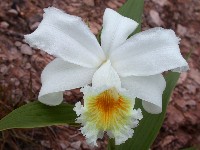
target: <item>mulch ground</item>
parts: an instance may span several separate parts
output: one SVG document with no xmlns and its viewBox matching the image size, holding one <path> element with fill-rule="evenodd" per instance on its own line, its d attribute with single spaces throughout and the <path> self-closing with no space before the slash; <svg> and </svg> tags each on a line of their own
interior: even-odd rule
<svg viewBox="0 0 200 150">
<path fill-rule="evenodd" d="M 92 31 L 95 35 L 100 31 L 102 23 L 102 16 L 105 9 L 107 7 L 117 10 L 126 0 L 85 0 L 81 1 L 77 0 L 51 0 L 47 1 L 39 0 L 30 1 L 20 0 L 8 0 L 0 2 L 0 94 L 0 118 L 1 118 L 16 108 L 37 98 L 38 93 L 41 86 L 40 79 L 40 75 L 43 68 L 54 58 L 42 51 L 30 48 L 23 40 L 23 35 L 33 32 L 37 27 L 42 18 L 43 8 L 50 6 L 54 6 L 64 10 L 68 13 L 82 17 L 84 21 L 89 22 Z M 152 146 L 152 150 L 176 150 L 200 144 L 200 39 L 200 0 L 146 0 L 145 5 L 143 19 L 143 30 L 158 26 L 173 29 L 182 40 L 180 44 L 182 54 L 186 56 L 190 50 L 194 50 L 189 61 L 190 69 L 187 73 L 183 73 L 174 92 L 167 110 L 167 114 L 163 125 L 157 138 Z M 50 149 L 61 150 L 73 150 L 90 149 L 86 143 L 78 128 L 66 126 L 55 126 L 37 129 L 18 129 L 5 131 L 0 133 L 0 148 L 3 150 L 24 150 L 37 149 L 46 150 Z M 65 92 L 65 101 L 69 103 L 73 104 L 82 99 L 82 94 L 78 89 Z M 107 137 L 98 141 L 99 149 L 106 149 Z"/>
</svg>

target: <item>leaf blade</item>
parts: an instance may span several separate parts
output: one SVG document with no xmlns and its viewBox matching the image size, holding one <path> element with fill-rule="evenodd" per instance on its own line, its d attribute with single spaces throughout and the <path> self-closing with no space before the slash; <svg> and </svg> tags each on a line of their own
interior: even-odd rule
<svg viewBox="0 0 200 150">
<path fill-rule="evenodd" d="M 36 101 L 37 102 L 32 102 L 22 106 L 14 110 L 6 116 L 0 120 L 0 131 L 13 128 L 29 128 L 42 127 L 54 125 L 74 124 L 74 121 L 76 117 L 75 111 L 74 113 L 73 109 L 73 105 L 63 104 L 56 106 L 48 106 Z"/>
<path fill-rule="evenodd" d="M 171 72 L 167 74 L 166 79 L 166 88 L 163 94 L 163 110 L 161 114 L 157 115 L 153 115 L 146 112 L 145 111 L 142 106 L 141 101 L 142 100 L 137 100 L 136 103 L 136 108 L 141 108 L 143 112 L 144 117 L 139 124 L 139 125 L 135 130 L 134 136 L 123 144 L 115 147 L 116 150 L 133 149 L 139 149 L 148 150 L 151 145 L 155 139 L 157 135 L 158 134 L 164 120 L 165 115 L 167 106 L 172 92 L 175 87 L 177 82 L 180 75 L 179 73 L 177 73 Z M 122 15 L 132 19 L 138 22 L 139 23 L 139 27 L 137 29 L 133 34 L 137 33 L 137 32 L 141 31 L 141 24 L 144 1 L 145 0 L 129 0 L 119 9 L 119 13 Z M 109 145 L 110 148 L 113 147 Z"/>
<path fill-rule="evenodd" d="M 141 27 L 142 17 L 144 4 L 144 0 L 128 0 L 118 11 L 120 14 L 131 19 L 132 19 L 138 23 L 139 23 L 139 25 L 137 29 L 135 30 L 133 34 L 134 34 L 141 31 Z"/>
<path fill-rule="evenodd" d="M 166 109 L 172 92 L 174 88 L 175 87 L 180 75 L 179 73 L 171 72 L 165 77 L 167 85 L 165 90 L 163 94 L 163 110 L 161 114 L 155 115 L 150 114 L 146 112 L 145 111 L 142 106 L 141 103 L 142 102 L 137 101 L 136 104 L 136 108 L 141 108 L 143 113 L 143 118 L 140 122 L 138 127 L 134 130 L 135 132 L 133 138 L 129 139 L 126 143 L 116 147 L 117 150 L 129 149 L 133 149 L 135 148 L 139 149 L 148 150 L 151 145 L 155 139 L 157 135 L 158 134 L 164 120 L 165 115 L 166 113 Z"/>
</svg>

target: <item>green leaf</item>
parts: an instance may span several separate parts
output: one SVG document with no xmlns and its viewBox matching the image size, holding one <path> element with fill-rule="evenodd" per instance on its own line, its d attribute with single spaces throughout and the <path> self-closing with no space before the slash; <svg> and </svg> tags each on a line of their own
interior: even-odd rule
<svg viewBox="0 0 200 150">
<path fill-rule="evenodd" d="M 168 73 L 165 79 L 166 79 L 166 88 L 163 94 L 163 110 L 161 114 L 155 115 L 147 113 L 143 108 L 141 102 L 141 100 L 137 99 L 136 104 L 136 108 L 141 108 L 143 113 L 143 118 L 140 122 L 138 127 L 134 129 L 135 131 L 133 138 L 130 139 L 123 144 L 118 146 L 113 147 L 114 142 L 113 141 L 109 142 L 108 149 L 112 149 L 121 150 L 130 149 L 128 150 L 137 149 L 148 150 L 155 139 L 161 127 L 164 120 L 165 115 L 168 103 L 171 95 L 180 75 L 179 73 L 169 72 L 171 73 Z M 132 19 L 136 21 L 140 24 L 136 31 L 132 34 L 139 32 L 141 29 L 141 21 L 143 10 L 144 0 L 129 0 L 119 9 L 119 13 L 122 15 Z"/>
<path fill-rule="evenodd" d="M 129 149 L 131 150 L 136 148 L 137 149 L 148 150 L 155 139 L 161 127 L 164 120 L 167 106 L 172 92 L 177 82 L 180 75 L 179 73 L 171 72 L 169 73 L 168 73 L 165 79 L 166 79 L 166 84 L 167 82 L 166 88 L 163 94 L 163 110 L 161 114 L 155 115 L 147 113 L 143 108 L 141 104 L 141 100 L 137 100 L 136 104 L 136 108 L 141 108 L 143 113 L 143 118 L 140 122 L 138 127 L 136 127 L 134 131 L 135 131 L 133 138 L 129 139 L 126 143 L 119 146 L 116 146 L 116 150 L 120 150 Z"/>
<path fill-rule="evenodd" d="M 74 124 L 74 121 L 76 117 L 75 111 L 74 113 L 73 109 L 73 105 L 63 104 L 56 106 L 48 106 L 41 103 L 37 101 L 38 102 L 32 102 L 22 106 L 14 110 L 9 114 L 2 119 L 0 121 L 0 131 L 13 128 L 29 128 L 42 127 L 54 125 Z"/>
<path fill-rule="evenodd" d="M 107 149 L 108 150 L 115 150 L 115 139 L 111 138 L 113 139 L 109 139 L 109 143 Z"/>
<path fill-rule="evenodd" d="M 144 0 L 128 0 L 118 11 L 120 14 L 134 20 L 138 23 L 139 23 L 139 25 L 135 32 L 134 33 L 140 32 L 141 30 L 142 15 L 143 13 Z"/>
</svg>

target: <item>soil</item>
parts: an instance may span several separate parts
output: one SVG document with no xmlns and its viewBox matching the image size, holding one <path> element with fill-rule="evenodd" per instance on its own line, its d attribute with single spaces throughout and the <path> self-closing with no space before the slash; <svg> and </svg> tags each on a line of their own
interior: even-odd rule
<svg viewBox="0 0 200 150">
<path fill-rule="evenodd" d="M 50 6 L 54 6 L 63 10 L 70 14 L 82 17 L 85 22 L 88 22 L 93 33 L 97 35 L 101 29 L 103 12 L 108 7 L 117 10 L 126 0 L 85 0 L 81 1 L 77 0 L 34 0 L 30 1 L 20 0 L 7 0 L 0 2 L 0 89 L 1 93 L 0 98 L 0 118 L 1 118 L 16 108 L 37 98 L 41 85 L 40 78 L 41 72 L 46 65 L 54 58 L 42 51 L 30 48 L 23 40 L 23 35 L 34 31 L 42 19 L 43 8 Z M 167 114 L 165 120 L 158 136 L 152 146 L 152 150 L 176 150 L 200 144 L 200 39 L 200 0 L 146 0 L 144 10 L 142 29 L 146 30 L 150 28 L 159 26 L 173 29 L 181 39 L 180 48 L 181 46 L 181 53 L 185 56 L 192 50 L 192 55 L 188 61 L 190 69 L 187 73 L 182 73 L 174 92 L 167 110 Z M 86 143 L 78 128 L 67 126 L 55 126 L 46 128 L 30 129 L 16 129 L 5 131 L 0 133 L 0 148 L 3 150 L 39 149 L 44 150 L 54 149 L 59 150 L 82 150 L 91 149 Z M 69 103 L 73 104 L 82 99 L 83 94 L 78 89 L 66 91 L 65 96 L 65 101 Z M 106 137 L 98 142 L 100 150 L 106 149 L 107 141 Z"/>
</svg>

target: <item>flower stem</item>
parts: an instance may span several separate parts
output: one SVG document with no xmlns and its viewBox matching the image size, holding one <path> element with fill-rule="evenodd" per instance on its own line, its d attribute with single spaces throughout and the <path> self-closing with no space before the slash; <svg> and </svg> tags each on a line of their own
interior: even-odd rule
<svg viewBox="0 0 200 150">
<path fill-rule="evenodd" d="M 111 139 L 109 139 L 108 148 L 106 149 L 111 150 L 115 150 L 115 139 L 113 138 Z"/>
</svg>

